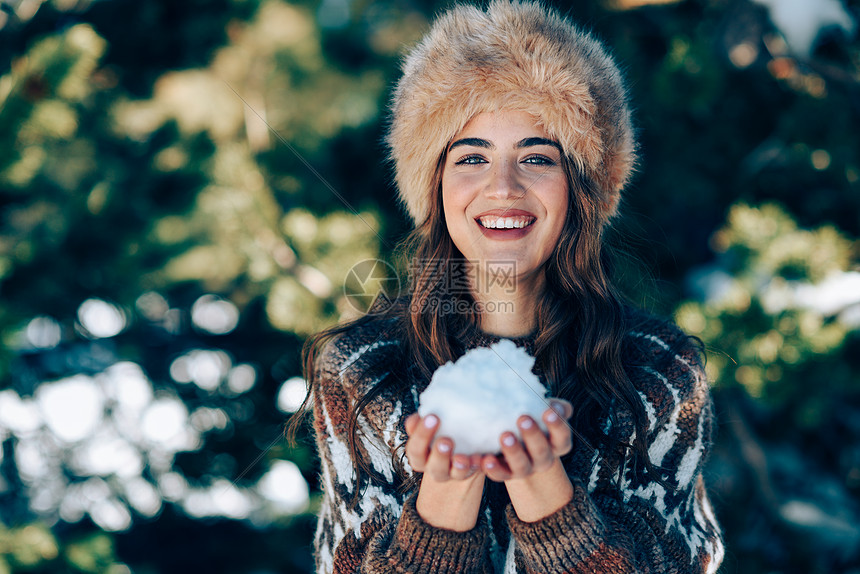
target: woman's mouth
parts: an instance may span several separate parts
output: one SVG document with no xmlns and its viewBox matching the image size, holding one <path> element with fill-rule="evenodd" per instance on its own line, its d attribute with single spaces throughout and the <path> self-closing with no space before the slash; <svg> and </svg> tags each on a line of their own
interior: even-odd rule
<svg viewBox="0 0 860 574">
<path fill-rule="evenodd" d="M 520 213 L 507 215 L 499 214 L 491 214 L 479 216 L 475 220 L 482 234 L 489 239 L 498 240 L 513 240 L 521 238 L 530 233 L 537 218 L 533 215 Z"/>
<path fill-rule="evenodd" d="M 521 229 L 533 224 L 536 218 L 528 216 L 508 217 L 485 216 L 477 219 L 478 223 L 484 228 L 489 229 Z"/>
</svg>

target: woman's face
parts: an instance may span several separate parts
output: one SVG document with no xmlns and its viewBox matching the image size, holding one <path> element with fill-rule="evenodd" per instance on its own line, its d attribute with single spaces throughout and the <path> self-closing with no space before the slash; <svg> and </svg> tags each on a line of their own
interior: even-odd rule
<svg viewBox="0 0 860 574">
<path fill-rule="evenodd" d="M 452 240 L 466 259 L 485 269 L 514 266 L 514 274 L 520 279 L 534 277 L 556 247 L 563 227 L 568 206 L 568 183 L 562 166 L 560 148 L 536 122 L 533 115 L 521 111 L 499 111 L 476 115 L 453 139 L 448 148 L 442 175 L 442 195 L 445 220 Z"/>
</svg>

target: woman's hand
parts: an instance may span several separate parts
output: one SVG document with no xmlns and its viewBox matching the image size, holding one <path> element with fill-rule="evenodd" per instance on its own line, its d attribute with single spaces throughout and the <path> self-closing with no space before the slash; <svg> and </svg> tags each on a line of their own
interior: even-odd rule
<svg viewBox="0 0 860 574">
<path fill-rule="evenodd" d="M 414 471 L 423 473 L 416 503 L 416 510 L 423 520 L 434 527 L 463 532 L 473 529 L 476 524 L 482 496 L 485 476 L 480 470 L 480 455 L 467 456 L 462 454 L 453 455 L 454 442 L 446 437 L 434 438 L 439 426 L 439 419 L 434 414 L 423 418 L 414 413 L 405 420 L 406 431 L 409 436 L 405 447 L 408 460 Z"/>
<path fill-rule="evenodd" d="M 550 408 L 542 416 L 549 432 L 545 434 L 529 416 L 522 416 L 517 420 L 523 443 L 518 442 L 512 433 L 504 433 L 501 438 L 503 458 L 499 458 L 494 455 L 485 455 L 483 462 L 484 471 L 490 479 L 504 482 L 516 514 L 523 522 L 534 522 L 554 513 L 571 501 L 574 492 L 573 486 L 559 458 L 572 450 L 572 432 L 566 420 L 572 413 L 572 406 L 566 401 L 552 399 Z"/>
<path fill-rule="evenodd" d="M 502 433 L 500 440 L 502 457 L 489 453 L 483 456 L 481 465 L 486 475 L 492 480 L 499 482 L 526 478 L 548 471 L 559 462 L 559 458 L 572 450 L 572 433 L 566 419 L 572 415 L 572 406 L 567 401 L 552 398 L 551 407 L 542 414 L 542 418 L 548 430 L 546 435 L 529 415 L 520 416 L 517 423 L 522 440 L 521 443 L 513 432 Z"/>
<path fill-rule="evenodd" d="M 454 454 L 454 443 L 449 437 L 440 437 L 434 441 L 435 434 L 439 426 L 439 419 L 433 414 L 423 418 L 415 412 L 405 420 L 405 428 L 409 438 L 405 446 L 405 453 L 413 470 L 417 472 L 423 472 L 425 476 L 430 476 L 437 482 L 445 482 L 451 480 L 462 480 L 467 479 L 480 472 L 481 454 L 468 455 L 460 454 Z"/>
</svg>

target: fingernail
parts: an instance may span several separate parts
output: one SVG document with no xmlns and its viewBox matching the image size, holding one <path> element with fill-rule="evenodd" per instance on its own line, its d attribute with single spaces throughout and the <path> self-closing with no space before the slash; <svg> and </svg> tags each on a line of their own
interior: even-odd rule
<svg viewBox="0 0 860 574">
<path fill-rule="evenodd" d="M 431 428 L 435 427 L 438 423 L 438 418 L 434 415 L 428 415 L 424 420 L 424 424 L 427 428 Z"/>
<path fill-rule="evenodd" d="M 485 464 L 486 468 L 493 468 L 497 465 L 496 464 L 492 462 L 488 462 Z"/>
<path fill-rule="evenodd" d="M 506 435 L 503 439 L 503 441 L 502 441 L 504 445 L 509 447 L 514 445 L 516 441 L 514 437 L 511 435 Z"/>
<path fill-rule="evenodd" d="M 549 422 L 556 422 L 559 418 L 559 416 L 554 410 L 546 415 L 546 420 Z"/>
<path fill-rule="evenodd" d="M 523 419 L 520 423 L 520 427 L 523 429 L 527 429 L 532 428 L 533 424 L 533 421 L 529 418 L 525 418 L 527 419 Z"/>
<path fill-rule="evenodd" d="M 463 463 L 459 461 L 454 461 L 454 467 L 458 469 L 465 469 L 466 467 L 467 466 Z"/>
<path fill-rule="evenodd" d="M 442 442 L 440 442 L 438 446 L 439 451 L 444 452 L 448 452 L 451 450 L 451 446 L 449 444 Z"/>
<path fill-rule="evenodd" d="M 557 401 L 550 401 L 550 407 L 560 416 L 564 416 L 566 410 L 563 402 Z"/>
</svg>

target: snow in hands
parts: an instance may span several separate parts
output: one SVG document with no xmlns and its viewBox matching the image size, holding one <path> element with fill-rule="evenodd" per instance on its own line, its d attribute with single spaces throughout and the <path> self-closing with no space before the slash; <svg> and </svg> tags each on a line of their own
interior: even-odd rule
<svg viewBox="0 0 860 574">
<path fill-rule="evenodd" d="M 546 431 L 541 415 L 548 408 L 547 389 L 531 371 L 535 358 L 509 340 L 504 339 L 488 347 L 472 349 L 455 362 L 449 362 L 437 369 L 425 391 L 420 395 L 418 412 L 422 418 L 434 413 L 441 421 L 436 437 L 450 437 L 454 443 L 454 452 L 470 455 L 477 453 L 495 453 L 500 451 L 499 438 L 506 430 L 519 436 L 516 421 L 521 415 L 529 415 Z"/>
</svg>

